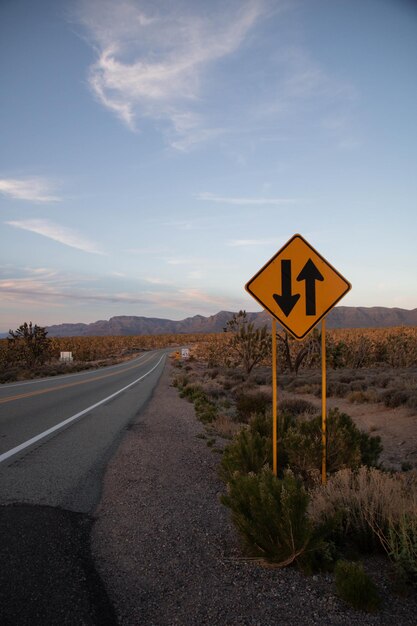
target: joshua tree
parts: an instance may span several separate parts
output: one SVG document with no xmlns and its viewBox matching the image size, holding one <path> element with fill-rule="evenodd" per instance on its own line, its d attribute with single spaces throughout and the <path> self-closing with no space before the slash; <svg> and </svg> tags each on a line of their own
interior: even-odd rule
<svg viewBox="0 0 417 626">
<path fill-rule="evenodd" d="M 271 337 L 267 330 L 267 326 L 257 329 L 254 328 L 254 324 L 248 321 L 246 311 L 241 310 L 238 314 L 234 314 L 231 320 L 228 321 L 225 330 L 227 332 L 231 331 L 233 334 L 230 344 L 230 346 L 238 358 L 238 360 L 243 366 L 248 376 L 255 365 L 270 354 L 271 348 Z"/>
<path fill-rule="evenodd" d="M 31 368 L 36 365 L 44 363 L 49 355 L 50 341 L 47 337 L 47 333 L 46 329 L 35 324 L 25 322 L 15 331 L 9 330 L 8 344 L 13 356 L 15 360 L 23 362 L 27 367 Z"/>
</svg>

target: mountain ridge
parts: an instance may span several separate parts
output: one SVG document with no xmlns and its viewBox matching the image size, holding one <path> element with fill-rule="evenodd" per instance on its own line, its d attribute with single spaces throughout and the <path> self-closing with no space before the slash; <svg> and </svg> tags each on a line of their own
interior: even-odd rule
<svg viewBox="0 0 417 626">
<path fill-rule="evenodd" d="M 174 320 L 141 316 L 115 316 L 107 320 L 99 320 L 90 324 L 80 323 L 70 324 L 64 323 L 56 325 L 46 326 L 50 337 L 88 336 L 177 334 L 210 333 L 221 332 L 234 313 L 230 311 L 221 311 L 210 316 L 197 315 L 180 320 Z M 333 308 L 326 318 L 328 328 L 368 328 L 406 326 L 417 326 L 417 308 L 410 310 L 394 307 L 354 307 L 341 306 Z M 268 323 L 271 318 L 267 311 L 247 312 L 249 321 L 253 321 L 256 327 Z"/>
</svg>

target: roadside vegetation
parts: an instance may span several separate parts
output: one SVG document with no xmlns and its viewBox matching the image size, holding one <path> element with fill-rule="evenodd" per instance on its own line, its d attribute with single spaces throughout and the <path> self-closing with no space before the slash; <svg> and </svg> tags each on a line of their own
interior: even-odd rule
<svg viewBox="0 0 417 626">
<path fill-rule="evenodd" d="M 382 446 L 380 437 L 358 428 L 345 407 L 381 405 L 393 409 L 400 407 L 415 415 L 417 411 L 417 328 L 356 330 L 329 330 L 325 336 L 328 372 L 327 396 L 343 401 L 344 411 L 333 407 L 328 413 L 328 476 L 326 485 L 321 485 L 321 417 L 316 403 L 321 394 L 321 336 L 316 329 L 303 341 L 297 342 L 281 329 L 277 334 L 279 399 L 278 432 L 278 476 L 272 474 L 272 441 L 271 334 L 268 328 L 255 328 L 242 310 L 226 326 L 223 333 L 214 334 L 49 338 L 45 328 L 26 322 L 0 342 L 0 382 L 60 374 L 117 363 L 147 350 L 172 347 L 173 384 L 183 398 L 193 402 L 197 417 L 206 425 L 206 443 L 219 457 L 219 475 L 226 487 L 221 501 L 228 509 L 241 539 L 244 556 L 277 567 L 296 566 L 308 573 L 321 571 L 334 572 L 336 589 L 341 598 L 356 608 L 368 611 L 378 610 L 381 600 L 367 570 L 368 556 L 386 556 L 405 591 L 417 587 L 417 460 L 404 462 L 401 472 L 383 466 L 380 461 Z M 179 347 L 191 346 L 191 358 L 181 361 Z M 73 362 L 59 362 L 60 351 L 73 352 Z"/>
<path fill-rule="evenodd" d="M 321 396 L 320 335 L 316 330 L 304 342 L 296 342 L 281 331 L 278 340 L 279 384 L 286 397 L 279 405 L 278 426 L 278 477 L 272 474 L 272 399 L 270 361 L 270 338 L 267 329 L 256 329 L 247 322 L 244 312 L 239 312 L 221 335 L 214 336 L 194 346 L 189 360 L 174 359 L 173 383 L 182 397 L 194 402 L 197 416 L 207 427 L 207 444 L 219 455 L 219 475 L 226 485 L 222 501 L 228 508 L 242 542 L 245 557 L 280 567 L 296 565 L 306 572 L 334 571 L 337 592 L 344 601 L 361 610 L 376 611 L 382 601 L 366 569 L 368 556 L 387 557 L 404 589 L 417 588 L 417 468 L 409 463 L 402 473 L 384 468 L 380 461 L 382 447 L 380 437 L 361 431 L 347 413 L 335 408 L 328 411 L 328 484 L 321 485 L 321 411 L 304 395 Z M 406 406 L 415 414 L 417 407 L 417 329 L 400 328 L 365 331 L 330 331 L 327 340 L 328 376 L 328 395 L 363 404 L 380 403 L 388 407 Z"/>
<path fill-rule="evenodd" d="M 196 344 L 201 341 L 207 340 L 207 335 L 192 334 L 188 335 L 152 335 L 130 336 L 77 337 L 49 338 L 46 328 L 30 323 L 25 322 L 14 331 L 10 329 L 8 338 L 0 339 L 0 383 L 5 383 L 35 378 L 60 375 L 115 364 L 134 357 L 144 351 L 170 347 L 174 349 L 185 344 Z M 73 362 L 60 362 L 60 352 L 72 352 Z"/>
</svg>

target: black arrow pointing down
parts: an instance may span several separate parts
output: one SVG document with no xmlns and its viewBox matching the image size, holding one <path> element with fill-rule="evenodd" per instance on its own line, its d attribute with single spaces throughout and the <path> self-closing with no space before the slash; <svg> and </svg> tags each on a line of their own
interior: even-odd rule
<svg viewBox="0 0 417 626">
<path fill-rule="evenodd" d="M 282 294 L 273 294 L 273 297 L 283 312 L 286 317 L 290 314 L 300 297 L 300 294 L 292 294 L 291 264 L 291 260 L 281 260 L 281 288 Z"/>
</svg>

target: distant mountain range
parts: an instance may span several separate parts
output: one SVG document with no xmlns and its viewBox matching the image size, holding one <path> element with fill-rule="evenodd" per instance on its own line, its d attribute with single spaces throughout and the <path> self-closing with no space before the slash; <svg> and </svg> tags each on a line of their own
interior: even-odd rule
<svg viewBox="0 0 417 626">
<path fill-rule="evenodd" d="M 231 311 L 221 311 L 214 315 L 206 317 L 198 315 L 178 321 L 160 318 L 153 318 L 138 316 L 118 316 L 88 324 L 79 323 L 54 325 L 47 328 L 49 337 L 87 336 L 134 335 L 143 335 L 201 333 L 210 333 L 221 332 L 233 315 Z M 340 306 L 335 308 L 327 315 L 327 328 L 367 328 L 405 326 L 417 326 L 417 309 L 409 310 L 397 308 L 377 307 L 354 307 Z M 263 311 L 258 313 L 247 313 L 248 319 L 258 326 L 269 323 L 270 315 Z"/>
</svg>

